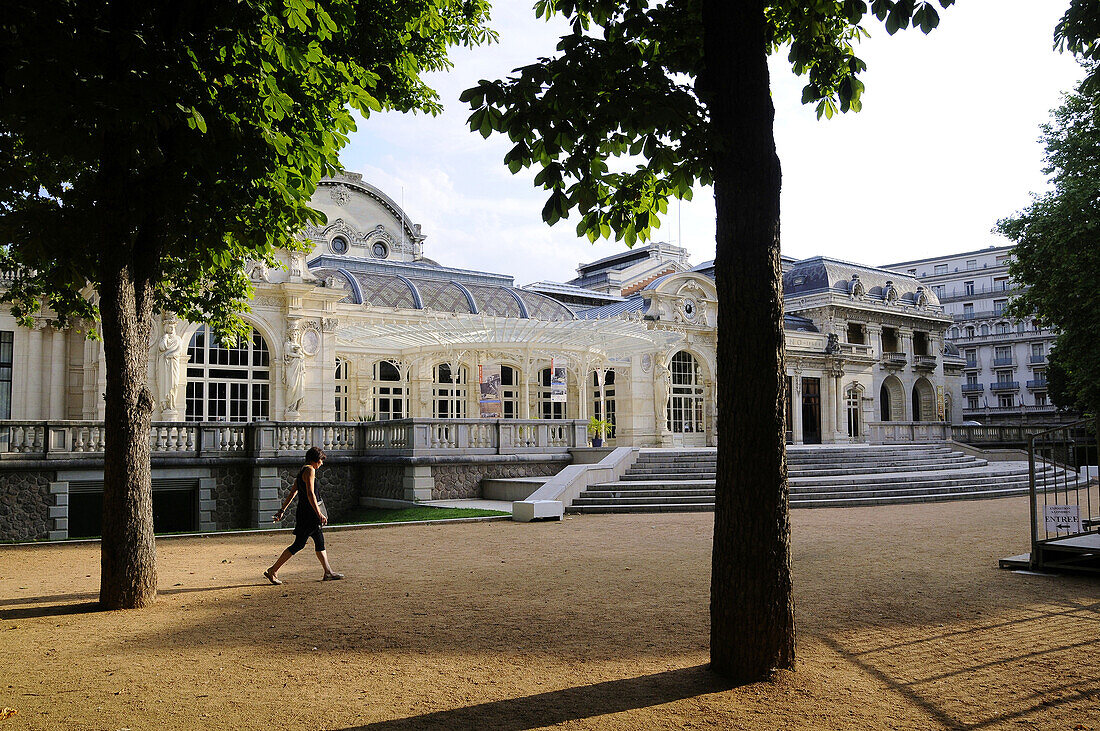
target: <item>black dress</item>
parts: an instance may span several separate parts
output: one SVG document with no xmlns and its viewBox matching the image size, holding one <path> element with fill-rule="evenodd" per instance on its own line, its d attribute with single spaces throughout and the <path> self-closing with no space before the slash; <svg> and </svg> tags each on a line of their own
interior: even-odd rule
<svg viewBox="0 0 1100 731">
<path fill-rule="evenodd" d="M 310 504 L 308 499 L 305 495 L 306 485 L 303 477 L 306 467 L 302 467 L 296 479 L 295 486 L 297 490 L 297 502 L 295 525 L 293 532 L 295 536 L 309 536 L 320 528 L 321 524 L 317 513 Z M 316 497 L 316 479 L 314 485 L 314 492 Z"/>
</svg>

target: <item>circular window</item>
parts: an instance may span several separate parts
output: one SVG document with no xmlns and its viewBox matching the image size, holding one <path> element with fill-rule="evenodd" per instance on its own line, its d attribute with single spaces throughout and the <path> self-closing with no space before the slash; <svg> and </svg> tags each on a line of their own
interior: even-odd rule
<svg viewBox="0 0 1100 731">
<path fill-rule="evenodd" d="M 338 236 L 332 240 L 331 245 L 332 251 L 337 254 L 343 254 L 347 253 L 349 246 L 346 239 Z"/>
<path fill-rule="evenodd" d="M 374 257 L 379 258 L 386 258 L 388 252 L 387 248 L 384 244 L 380 242 L 375 242 L 372 247 L 372 253 Z"/>
</svg>

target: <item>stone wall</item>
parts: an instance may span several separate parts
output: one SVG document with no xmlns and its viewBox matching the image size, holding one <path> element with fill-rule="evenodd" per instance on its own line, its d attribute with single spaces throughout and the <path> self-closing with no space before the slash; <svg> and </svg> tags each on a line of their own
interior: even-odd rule
<svg viewBox="0 0 1100 731">
<path fill-rule="evenodd" d="M 325 464 L 317 474 L 317 494 L 324 500 L 329 516 L 330 522 L 336 523 L 341 521 L 359 505 L 359 488 L 360 480 L 356 479 L 362 468 L 353 464 Z M 292 467 L 279 467 L 280 484 L 279 491 L 279 501 L 285 501 L 293 486 L 301 467 L 299 465 Z M 293 527 L 295 523 L 295 515 L 300 495 L 290 505 L 284 518 L 278 525 L 282 527 Z"/>
<path fill-rule="evenodd" d="M 215 502 L 214 518 L 217 530 L 246 529 L 250 527 L 250 506 L 251 500 L 250 469 L 243 465 L 211 468 L 210 474 L 215 480 L 213 495 Z"/>
<path fill-rule="evenodd" d="M 403 483 L 405 468 L 401 465 L 387 465 L 370 464 L 362 466 L 361 495 L 365 497 L 381 498 L 399 500 L 404 499 L 404 487 Z"/>
<path fill-rule="evenodd" d="M 50 475 L 43 472 L 9 472 L 0 474 L 0 540 L 9 541 L 23 541 L 47 538 L 50 527 L 49 509 L 54 503 L 54 498 L 49 489 Z"/>
<path fill-rule="evenodd" d="M 434 485 L 432 492 L 432 499 L 456 499 L 481 497 L 480 483 L 484 479 L 490 479 L 555 475 L 569 463 L 562 461 L 547 461 L 545 462 L 519 462 L 433 465 L 432 470 Z"/>
</svg>

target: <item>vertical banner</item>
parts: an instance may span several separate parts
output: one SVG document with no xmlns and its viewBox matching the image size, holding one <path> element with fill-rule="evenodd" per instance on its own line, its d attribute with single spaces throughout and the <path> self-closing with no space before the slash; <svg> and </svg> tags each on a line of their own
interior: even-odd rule
<svg viewBox="0 0 1100 731">
<path fill-rule="evenodd" d="M 503 404 L 501 378 L 501 366 L 497 364 L 478 364 L 480 391 L 479 404 L 481 418 L 503 418 Z"/>
<path fill-rule="evenodd" d="M 566 369 L 564 365 L 560 365 L 560 361 L 553 358 L 551 360 L 551 378 L 550 391 L 552 403 L 567 403 L 567 396 Z"/>
<path fill-rule="evenodd" d="M 936 386 L 937 412 L 939 422 L 940 421 L 946 421 L 947 419 L 945 403 L 945 394 L 943 386 Z"/>
</svg>

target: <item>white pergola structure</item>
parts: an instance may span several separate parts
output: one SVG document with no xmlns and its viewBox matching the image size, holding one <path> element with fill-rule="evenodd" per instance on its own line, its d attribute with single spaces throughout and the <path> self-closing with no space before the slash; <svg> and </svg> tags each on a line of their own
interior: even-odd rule
<svg viewBox="0 0 1100 731">
<path fill-rule="evenodd" d="M 414 395 L 409 416 L 430 416 L 415 410 L 415 393 L 423 394 L 435 364 L 446 364 L 455 372 L 463 366 L 476 373 L 478 364 L 497 363 L 518 370 L 520 384 L 533 385 L 534 379 L 552 360 L 565 366 L 577 388 L 574 393 L 577 418 L 587 418 L 589 374 L 595 372 L 601 398 L 606 371 L 615 368 L 625 376 L 646 354 L 654 359 L 661 353 L 667 353 L 686 338 L 683 331 L 671 328 L 656 328 L 636 315 L 594 320 L 570 320 L 556 321 L 421 311 L 410 316 L 396 311 L 389 313 L 374 312 L 369 319 L 344 320 L 336 329 L 336 350 L 340 358 L 365 365 L 382 360 L 393 363 L 409 381 Z M 528 388 L 521 391 L 518 418 L 531 419 L 531 400 Z"/>
</svg>

